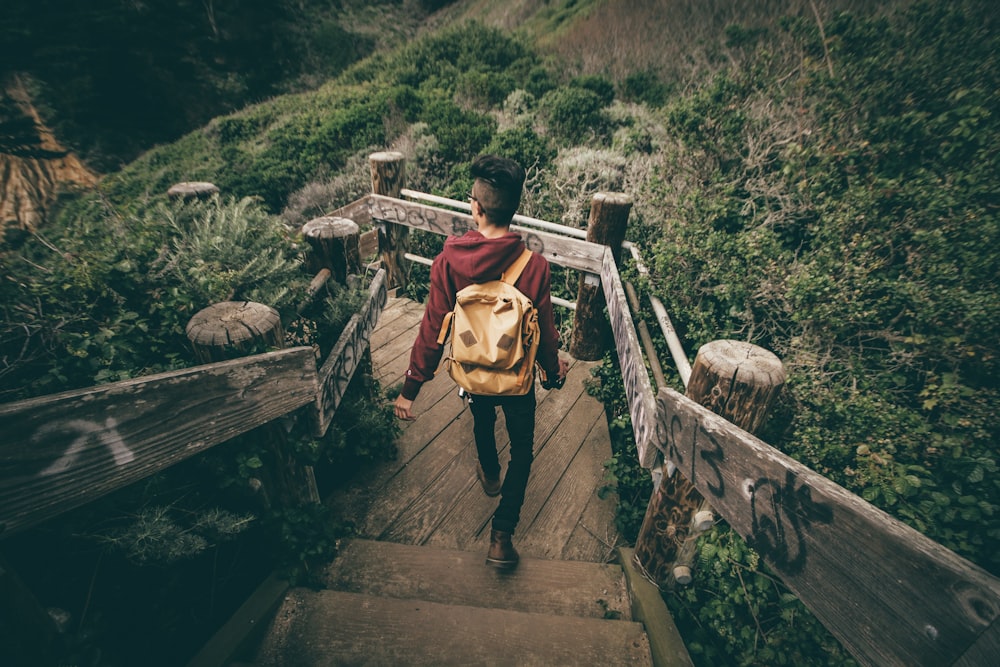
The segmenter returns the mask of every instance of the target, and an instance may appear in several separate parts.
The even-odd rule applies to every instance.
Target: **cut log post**
[[[347,284],[347,275],[359,272],[361,267],[359,246],[360,228],[354,221],[345,218],[324,216],[309,221],[302,228],[303,236],[312,249],[307,258],[307,268],[311,274],[316,274],[323,269],[329,269],[334,279],[341,284]]]
[[[730,340],[718,340],[705,345],[698,351],[686,393],[688,397],[748,432],[754,433],[761,428],[785,381],[785,373],[779,358],[771,352],[750,343]],[[676,469],[673,474],[664,477],[652,496],[636,543],[635,554],[636,563],[662,588],[671,588],[674,584],[690,581],[686,576],[681,579],[674,578],[678,567],[692,567],[698,535],[711,524],[710,506],[687,479]]]
[[[172,199],[190,200],[195,199],[205,200],[210,198],[214,195],[219,193],[219,188],[215,185],[209,182],[180,182],[170,187],[167,192],[168,196]]]
[[[584,274],[580,277],[570,353],[575,359],[591,361],[602,358],[610,332],[610,326],[604,314],[605,300],[600,280]],[[620,266],[621,248],[626,233],[628,218],[633,203],[629,196],[621,193],[598,193],[592,199],[587,235],[587,241],[610,246],[616,262]]]
[[[387,285],[389,289],[406,286],[406,262],[405,255],[408,243],[409,227],[387,223],[379,230],[379,244],[382,255],[382,261],[387,273]],[[372,188],[374,194],[397,198],[399,197],[405,180],[405,158],[401,152],[379,152],[369,156],[371,170]]]
[[[263,304],[246,301],[228,301],[215,304],[196,313],[187,324],[186,333],[193,346],[197,359],[202,363],[210,363],[245,356],[271,348],[283,348],[284,336],[279,314],[276,310]]]
[[[217,303],[198,312],[188,323],[186,331],[198,358],[203,364],[265,352],[269,348],[284,348],[284,335],[278,311],[264,304],[243,301]],[[312,466],[299,466],[289,452],[286,432],[279,419],[259,427],[247,435],[251,438],[258,438],[265,442],[274,459],[274,465],[263,471],[263,479],[251,483],[251,487],[259,496],[264,507],[276,503],[287,506],[308,502],[320,502]]]

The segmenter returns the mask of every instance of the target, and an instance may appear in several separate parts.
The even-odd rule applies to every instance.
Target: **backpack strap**
[[[525,248],[521,255],[505,270],[501,277],[501,281],[513,286],[517,281],[530,260],[532,253],[528,248]]]
[[[443,319],[437,340],[438,345],[443,345],[448,337],[453,317],[454,317],[454,311],[449,311]]]

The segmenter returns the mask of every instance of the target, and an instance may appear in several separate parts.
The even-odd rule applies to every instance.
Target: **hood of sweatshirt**
[[[523,251],[525,247],[522,239],[518,234],[511,232],[497,238],[487,238],[477,231],[473,230],[459,237],[450,237],[446,240],[443,253],[450,269],[454,274],[468,278],[469,282],[480,283],[498,279],[501,275]]]

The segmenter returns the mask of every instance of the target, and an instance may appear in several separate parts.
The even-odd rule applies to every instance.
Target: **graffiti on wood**
[[[135,460],[135,454],[127,447],[119,433],[117,421],[109,416],[103,425],[90,420],[74,419],[64,422],[56,422],[43,425],[32,435],[32,442],[38,443],[57,433],[77,434],[61,457],[40,472],[40,476],[46,476],[61,473],[71,468],[77,461],[91,439],[95,439],[109,451],[113,458],[116,466],[122,466]]]
[[[361,311],[352,317],[320,371],[320,380],[322,387],[316,425],[317,436],[325,433],[367,348],[369,339],[388,300],[388,293],[386,285],[386,273],[384,269],[378,272],[372,282],[369,292],[369,299]]]
[[[795,474],[788,469],[782,482],[762,477],[746,486],[750,497],[751,519],[751,533],[747,538],[748,545],[755,549],[782,571],[791,574],[800,573],[805,566],[807,557],[806,535],[815,524],[830,524],[833,520],[833,511],[830,506],[813,500],[812,491],[808,485],[800,484]]]
[[[720,498],[725,495],[725,482],[719,467],[724,459],[724,450],[713,434],[708,432],[696,421],[693,427],[683,421],[680,415],[675,413],[670,416],[665,451],[667,457],[690,482],[697,487],[697,483],[707,476],[707,489],[713,497]]]
[[[815,501],[810,486],[800,481],[795,471],[782,467],[753,474],[750,479],[746,479],[747,462],[740,453],[739,443],[714,426],[720,418],[709,411],[680,409],[681,405],[666,398],[677,392],[661,392],[658,402],[661,410],[661,421],[667,424],[666,454],[688,481],[720,508],[740,507],[743,520],[731,521],[744,535],[749,545],[754,548],[773,565],[785,573],[794,574],[802,572],[807,560],[807,535],[816,525],[833,523],[834,510],[829,505]],[[742,480],[727,486],[726,478]],[[727,450],[732,454],[727,461]]]
[[[470,215],[417,204],[381,196],[369,196],[369,209],[372,220],[400,224],[444,235],[461,235],[476,228]]]

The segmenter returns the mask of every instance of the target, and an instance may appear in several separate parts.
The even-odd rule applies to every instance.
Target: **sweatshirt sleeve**
[[[535,287],[536,297],[534,302],[538,312],[538,319],[540,331],[540,342],[537,356],[537,360],[547,375],[553,377],[558,374],[559,367],[558,356],[558,351],[560,347],[560,338],[554,323],[553,305],[551,299],[551,273],[549,263],[544,257],[538,256],[540,260],[538,273],[532,282]]]
[[[454,299],[447,287],[447,263],[439,256],[432,264],[428,299],[415,343],[411,349],[410,361],[401,393],[403,397],[412,400],[416,398],[424,382],[432,379],[443,354],[444,346],[438,344],[437,340],[445,315],[454,308]]]

